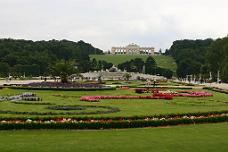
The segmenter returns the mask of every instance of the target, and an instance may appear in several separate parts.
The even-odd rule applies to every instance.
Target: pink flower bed
[[[211,93],[200,91],[190,91],[186,93],[182,93],[174,94],[174,96],[178,96],[189,97],[209,97],[214,95]]]
[[[131,96],[125,95],[113,96],[109,95],[111,96],[81,96],[80,100],[83,101],[95,102],[99,102],[100,99],[161,99],[170,100],[177,96],[182,97],[206,97],[213,96],[213,94],[211,93],[200,91],[187,91],[184,93],[171,94],[163,93],[155,93],[154,91],[153,95],[149,96]]]
[[[155,94],[157,95],[147,96],[129,96],[125,95],[115,96],[83,96],[79,99],[82,101],[98,102],[101,99],[162,99],[171,100],[173,97],[173,95],[169,94]]]

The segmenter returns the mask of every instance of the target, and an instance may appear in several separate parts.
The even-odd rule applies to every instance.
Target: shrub
[[[191,124],[208,123],[227,122],[228,120],[228,116],[217,116],[213,117],[193,118],[185,118],[169,119],[149,120],[130,120],[112,121],[108,121],[80,122],[56,122],[52,121],[36,122],[31,121],[21,122],[16,122],[18,123],[12,122],[1,122],[0,125],[0,130],[22,129],[96,129],[123,128],[130,128],[149,127],[168,126],[186,124]]]

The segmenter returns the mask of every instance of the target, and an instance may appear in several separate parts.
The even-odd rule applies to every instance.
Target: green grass
[[[87,151],[96,152],[106,151],[113,152],[140,152],[138,151],[147,152],[155,151],[158,152],[191,152],[195,151],[200,152],[213,152],[215,151],[224,152],[228,151],[227,141],[228,137],[227,131],[228,123],[220,123],[218,124],[206,124],[185,126],[181,126],[157,128],[122,129],[120,130],[22,130],[0,131],[0,146],[1,152],[23,152],[27,151],[32,152],[73,152],[71,151],[83,152]]]
[[[142,58],[145,62],[148,56],[146,55],[90,55],[91,60],[92,59],[95,58],[97,60],[104,60],[108,62],[110,62],[117,66],[119,64],[124,62],[129,61],[132,59],[138,58]],[[173,58],[169,56],[159,55],[155,56],[153,56],[158,66],[164,68],[172,70],[174,73],[176,70],[177,66]]]
[[[136,115],[141,116],[160,114],[180,113],[197,112],[217,111],[224,110],[228,110],[228,95],[223,93],[213,92],[214,96],[212,97],[203,97],[199,98],[189,97],[177,97],[172,100],[147,100],[140,99],[142,100],[132,99],[131,100],[125,99],[120,99],[102,100],[97,103],[84,102],[79,100],[80,96],[85,95],[139,95],[135,93],[133,89],[129,90],[120,90],[98,91],[48,91],[34,90],[33,92],[38,93],[36,94],[44,100],[41,102],[46,102],[53,103],[59,105],[90,105],[109,106],[118,107],[121,111],[116,113],[104,114],[98,114],[90,115],[88,116],[101,117],[99,116],[105,117],[134,116]],[[9,102],[0,102],[0,110],[24,111],[53,112],[57,112],[60,110],[53,110],[47,109],[47,105],[32,105],[16,104]],[[25,90],[2,89],[0,92],[0,96],[11,94],[12,95],[18,94],[22,92],[28,92]],[[17,116],[30,117],[32,116],[9,114],[0,114],[0,117],[7,116],[12,117]],[[53,96],[53,95],[74,96],[67,98]],[[89,115],[75,115],[81,117],[87,116]],[[88,109],[90,111],[94,109]]]
[[[54,152],[88,151],[97,152],[97,151],[124,152],[128,151],[135,152],[141,151],[145,152],[149,151],[164,152],[190,152],[194,151],[201,152],[211,152],[215,151],[224,152],[228,151],[227,141],[228,135],[227,133],[228,123],[220,123],[216,124],[207,124],[183,126],[152,128],[124,129],[96,130],[20,130],[0,131],[0,152],[22,152],[26,151],[37,152]],[[79,101],[80,96],[85,95],[137,95],[132,88],[131,90],[117,90],[95,91],[63,91],[31,90],[30,91],[34,92],[46,102],[53,103],[59,105],[94,105],[118,107],[121,111],[117,113],[90,115],[75,115],[79,117],[89,116],[98,117],[104,117],[108,116],[112,117],[123,116],[143,116],[159,114],[178,113],[215,111],[228,110],[228,95],[226,94],[210,91],[215,95],[212,97],[203,97],[199,98],[181,97],[170,100],[126,100],[122,99],[116,100],[102,100],[98,103],[92,103]],[[9,102],[0,102],[0,110],[29,111],[47,112],[52,110],[47,109],[47,105],[34,105],[16,104]],[[23,92],[27,92],[27,90],[17,90],[4,88],[0,90],[0,96],[21,94]],[[32,117],[34,116],[28,115],[0,114],[0,117]],[[53,95],[74,96],[69,98],[57,97]],[[90,111],[93,109],[88,109],[86,110]],[[58,110],[54,110],[54,112],[58,112]]]

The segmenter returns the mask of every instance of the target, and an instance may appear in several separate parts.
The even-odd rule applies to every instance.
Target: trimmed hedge
[[[26,102],[16,101],[12,101],[9,103],[19,104],[32,105],[56,105],[54,103],[42,102]]]
[[[222,93],[228,94],[228,91],[216,88],[209,87],[205,87],[202,89],[205,89],[217,92]]]
[[[31,90],[50,90],[65,91],[91,91],[106,90],[116,90],[116,87],[99,88],[53,88],[37,87],[24,87],[16,86],[18,87],[12,86],[10,86],[6,88],[15,89]]]
[[[76,106],[68,105],[56,105],[54,106],[48,106],[48,109],[55,110],[86,110],[86,107],[85,106],[81,106],[77,105]]]
[[[129,121],[136,120],[143,120],[149,118],[149,119],[156,118],[160,119],[163,118],[167,119],[172,118],[180,118],[185,116],[188,117],[192,116],[199,117],[199,116],[208,117],[213,115],[217,115],[228,114],[228,110],[225,110],[221,111],[215,111],[203,112],[185,113],[162,114],[157,115],[143,116],[139,116],[121,117],[123,116],[115,117],[103,117],[105,116],[97,117],[86,116],[80,117],[69,116],[64,118],[70,118],[78,121],[83,120],[111,120],[115,121],[122,120],[131,120]],[[40,120],[44,121],[52,119],[52,120],[61,119],[64,117],[60,116],[48,116],[46,117],[35,116],[31,117],[0,117],[0,121],[5,120],[28,120],[26,119],[35,120]]]
[[[65,123],[57,122],[46,122],[42,123],[36,122],[32,122],[12,123],[0,123],[0,130],[22,129],[100,129],[121,128],[133,128],[148,127],[169,126],[187,124],[194,124],[207,123],[228,122],[228,116],[216,116],[218,117],[198,118],[193,119],[185,118],[177,119],[151,120],[145,121],[147,120],[127,120],[121,121],[101,122],[63,122]]]
[[[120,109],[116,107],[106,106],[100,106],[86,105],[82,105],[79,107],[90,108],[99,108],[108,109],[105,111],[98,110],[96,111],[88,111],[72,112],[36,112],[20,111],[3,110],[0,110],[0,114],[14,114],[31,115],[79,115],[96,114],[105,114],[119,112],[120,110]],[[76,106],[74,105],[73,105],[71,106]],[[58,110],[56,109],[55,109],[53,110]],[[59,104],[58,106],[60,106]]]

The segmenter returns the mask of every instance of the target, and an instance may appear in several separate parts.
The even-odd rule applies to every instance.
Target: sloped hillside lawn
[[[148,55],[113,55],[107,54],[105,55],[90,55],[90,56],[91,59],[95,58],[97,60],[104,60],[108,62],[112,63],[117,66],[117,65],[127,61],[130,61],[131,59],[140,58],[144,60],[145,62],[148,57]],[[158,66],[159,67],[169,69],[174,72],[176,71],[177,66],[175,61],[172,57],[168,56],[160,55],[156,55],[158,56],[153,56]]]

